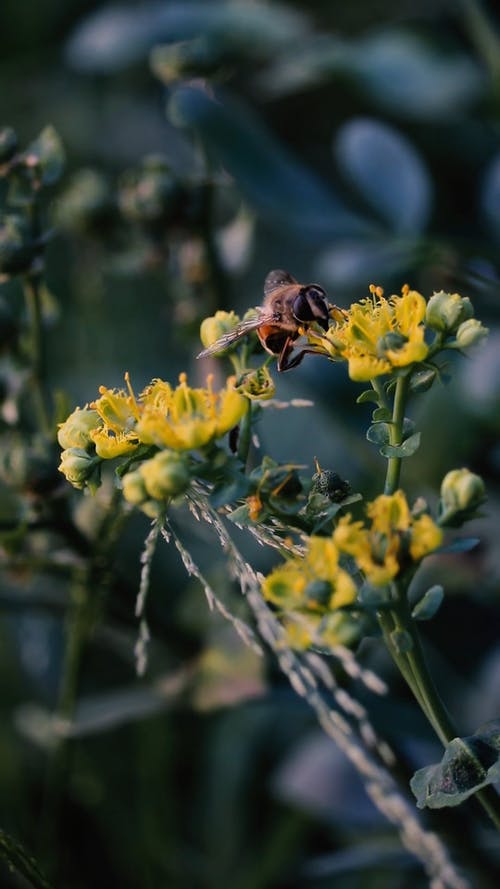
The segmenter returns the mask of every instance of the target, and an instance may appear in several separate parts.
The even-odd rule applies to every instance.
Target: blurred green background
[[[51,0],[29,6],[4,0],[0,8],[1,60],[0,121],[15,128],[22,147],[50,122],[66,146],[66,172],[49,197],[56,233],[48,247],[46,329],[50,386],[65,393],[70,407],[93,399],[99,385],[120,386],[128,370],[137,392],[154,376],[173,381],[185,369],[191,381],[202,381],[207,369],[196,363],[198,322],[219,307],[243,311],[261,302],[263,278],[271,268],[286,268],[302,281],[319,281],[340,307],[364,296],[371,282],[397,293],[406,281],[426,295],[441,289],[469,296],[491,335],[473,357],[450,361],[453,378],[413,404],[411,414],[423,430],[423,446],[405,468],[404,481],[412,497],[422,494],[434,504],[443,473],[464,464],[484,477],[490,494],[485,514],[469,531],[482,539],[473,553],[434,560],[424,580],[444,583],[448,599],[426,632],[430,659],[464,735],[498,715],[500,658],[498,639],[500,358],[499,303],[500,185],[500,22],[494,3],[458,2],[292,2],[152,2],[112,4]],[[95,537],[99,505],[64,487],[56,495],[76,512],[83,550],[59,532],[38,530],[14,552],[6,547],[0,594],[0,826],[26,844],[59,887],[282,889],[426,886],[425,875],[366,797],[359,779],[280,675],[272,657],[261,660],[248,651],[221,618],[210,614],[198,584],[187,579],[175,548],[160,547],[155,557],[147,608],[151,636],[147,676],[138,681],[133,654],[139,628],[134,612],[147,519],[136,515],[122,528],[103,584],[91,591],[97,604],[79,654],[77,705],[70,741],[56,750],[50,714],[60,700],[67,630],[76,606],[69,579]],[[277,380],[278,398],[313,398],[316,407],[264,414],[260,432],[263,449],[276,459],[335,469],[368,498],[381,492],[383,461],[363,439],[370,416],[342,368],[312,358]],[[375,639],[361,647],[360,658],[390,682],[391,696],[379,700],[354,687],[379,729],[399,751],[405,775],[441,754]],[[208,532],[180,513],[176,525],[225,601],[246,615]],[[23,448],[12,434],[9,348],[2,360],[4,464],[12,467]],[[14,281],[1,287],[2,317],[22,324],[22,298]],[[453,854],[460,860],[459,838],[466,817],[456,813],[447,822]],[[242,539],[241,546],[260,571],[269,568],[273,557]],[[11,508],[12,477],[4,470],[2,515]],[[0,864],[2,886],[28,886]]]

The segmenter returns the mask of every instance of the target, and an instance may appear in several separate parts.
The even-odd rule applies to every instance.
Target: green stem
[[[401,445],[403,440],[403,426],[410,375],[408,375],[398,377],[395,390],[392,418],[389,426],[390,444],[394,446]],[[384,492],[387,495],[393,494],[398,488],[400,478],[402,457],[389,457],[388,461]]]
[[[382,630],[387,647],[394,661],[440,741],[445,746],[458,734],[447,710],[436,688],[426,662],[418,630],[410,612],[405,590],[396,590],[393,607],[378,614],[379,624]],[[395,390],[392,417],[390,425],[390,443],[395,446],[400,445],[403,439],[403,427],[406,402],[410,377],[407,375],[398,377]],[[500,798],[490,785],[474,794],[496,826],[500,829]],[[385,495],[393,494],[399,486],[402,457],[389,457],[385,485]],[[400,651],[393,635],[394,631],[407,634],[411,643],[408,650]]]
[[[48,399],[45,388],[46,365],[42,323],[42,316],[40,282],[40,276],[36,274],[29,274],[24,276],[23,285],[30,326],[29,349],[29,359],[31,367],[31,384],[33,403],[39,429],[47,439],[52,437],[52,424],[50,420],[48,409]]]
[[[251,442],[252,424],[252,403],[248,398],[247,403],[247,409],[240,423],[238,446],[238,456],[246,468]]]

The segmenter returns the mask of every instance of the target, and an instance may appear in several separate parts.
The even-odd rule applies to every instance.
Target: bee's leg
[[[293,358],[291,363],[288,359],[292,352],[294,347],[294,341],[291,337],[287,337],[282,348],[278,358],[277,365],[278,373],[289,369],[295,365],[295,361]]]
[[[325,354],[320,350],[313,348],[300,348],[293,357],[289,361],[288,359],[293,349],[293,343],[290,343],[285,353],[285,346],[283,349],[278,359],[277,368],[278,371],[284,371],[292,369],[298,366],[302,361],[306,354]]]

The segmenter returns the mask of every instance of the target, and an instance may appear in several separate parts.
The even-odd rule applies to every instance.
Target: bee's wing
[[[260,310],[259,308],[257,316],[245,319],[241,322],[232,330],[222,336],[211,345],[199,353],[197,358],[203,358],[220,352],[247,334],[258,329],[262,324],[271,323],[274,319],[274,314]]]
[[[277,269],[270,271],[266,277],[264,284],[264,293],[266,297],[274,290],[283,286],[298,283],[292,275],[286,271],[281,269]]]

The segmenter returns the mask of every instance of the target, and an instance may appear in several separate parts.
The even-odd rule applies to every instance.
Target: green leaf
[[[385,444],[379,449],[382,456],[389,458],[393,457],[404,458],[412,456],[417,450],[420,444],[421,433],[417,432],[404,441],[401,445],[397,446]]]
[[[443,587],[439,585],[435,585],[428,589],[424,595],[413,608],[412,617],[417,620],[429,620],[436,614],[444,598],[444,592]]]
[[[379,422],[371,426],[370,426],[366,433],[367,440],[378,445],[388,445],[390,440],[390,426],[385,422]]]
[[[390,421],[392,416],[391,412],[388,408],[384,407],[378,407],[373,411],[372,418],[375,423],[381,422]]]
[[[467,552],[475,548],[480,542],[480,538],[471,537],[466,538],[458,538],[448,544],[438,548],[434,552],[439,554],[458,553]]]
[[[260,2],[245,3],[209,2],[205,0],[185,0],[165,3],[154,0],[146,0],[139,4],[106,5],[93,11],[78,24],[66,46],[66,58],[72,66],[87,73],[106,74],[122,71],[132,64],[144,61],[152,48],[162,42],[174,44],[198,38],[204,42],[208,50],[218,58],[231,52],[235,60],[273,57],[279,50],[299,43],[308,31],[308,25],[304,15],[280,3],[269,4]]]
[[[374,119],[364,118],[355,118],[348,121],[338,132],[335,149],[341,171],[352,184],[360,196],[376,215],[387,224],[392,231],[403,234],[419,233],[424,230],[430,215],[432,203],[432,183],[423,161],[410,141],[393,127]]]
[[[422,393],[429,390],[437,376],[437,370],[429,368],[414,373],[411,378],[409,387],[412,392],[416,394]]]
[[[500,720],[495,720],[483,726],[471,736],[453,739],[446,747],[442,760],[437,764],[426,767],[417,771],[411,780],[411,788],[416,797],[418,808],[437,808],[457,806],[477,791],[492,783],[500,781]]]
[[[362,392],[356,399],[356,403],[360,404],[368,402],[372,402],[378,405],[380,404],[380,396],[375,390],[371,389]]]
[[[236,185],[247,200],[267,221],[300,233],[302,238],[314,243],[329,242],[331,237],[366,234],[374,231],[374,226],[349,209],[338,194],[323,182],[282,144],[251,109],[220,91],[215,97],[201,86],[182,85],[171,92],[167,112],[171,121],[177,126],[194,130],[214,164],[222,167],[234,178]]]
[[[42,184],[47,185],[53,184],[59,179],[64,167],[65,155],[62,142],[57,132],[53,126],[49,125],[44,128],[36,139],[29,145],[24,154],[25,163],[31,167],[35,167],[39,171]]]

